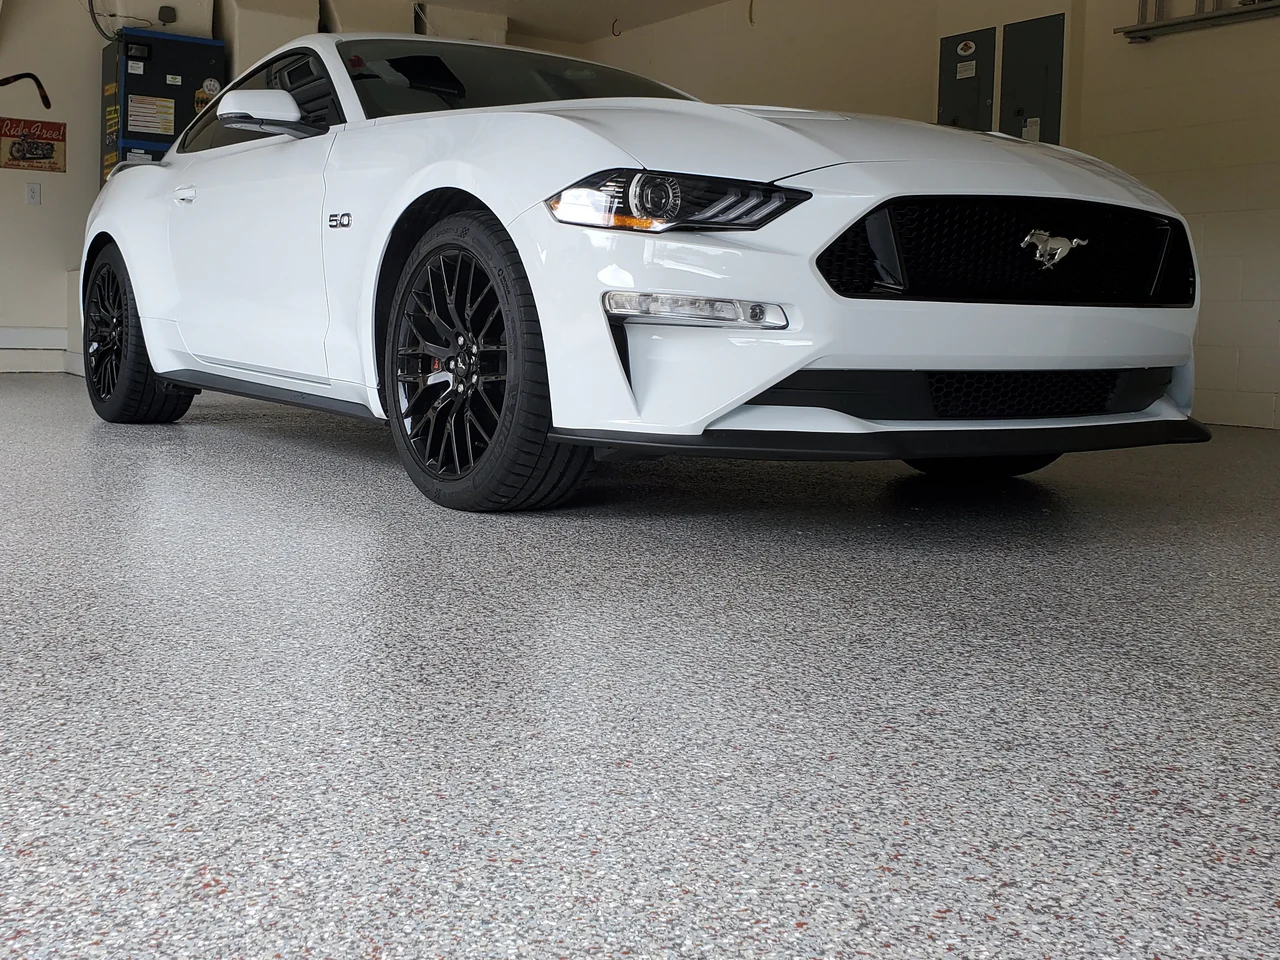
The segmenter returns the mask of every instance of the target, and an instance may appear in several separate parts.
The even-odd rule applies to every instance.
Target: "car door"
[[[273,58],[229,89],[283,89],[295,96],[306,122],[329,124],[329,133],[304,139],[224,128],[217,120],[215,102],[187,134],[175,158],[169,214],[170,247],[178,293],[176,322],[189,352],[203,362],[277,376],[321,382],[329,378],[324,343],[329,322],[322,249],[326,162],[344,117],[327,71],[314,51],[298,50]]]

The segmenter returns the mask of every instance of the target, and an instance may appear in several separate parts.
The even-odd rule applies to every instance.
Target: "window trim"
[[[318,66],[318,75],[324,78],[333,90],[333,99],[339,114],[339,122],[329,125],[331,130],[348,122],[340,93],[321,51],[313,47],[302,46],[285,50],[255,65],[223,89],[218,95],[191,123],[174,145],[176,155],[195,156],[233,147],[273,140],[284,135],[278,134],[232,144],[210,147],[203,150],[189,151],[187,147],[188,141],[202,119],[212,112],[216,121],[216,112],[221,101],[227,94],[239,88],[259,72],[283,60],[301,55],[308,55]]]

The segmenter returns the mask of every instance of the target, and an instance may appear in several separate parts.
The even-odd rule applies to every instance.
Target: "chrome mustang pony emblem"
[[[1078,239],[1070,240],[1064,237],[1055,237],[1043,230],[1032,230],[1021,244],[1023,248],[1031,246],[1036,247],[1036,260],[1044,265],[1043,269],[1051,269],[1065,258],[1074,248],[1088,245],[1088,240]]]

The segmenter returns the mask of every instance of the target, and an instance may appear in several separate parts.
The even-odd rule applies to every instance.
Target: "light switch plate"
[[[27,205],[41,205],[42,201],[42,195],[41,184],[37,183],[28,183],[25,188],[26,190],[26,197],[25,201]]]

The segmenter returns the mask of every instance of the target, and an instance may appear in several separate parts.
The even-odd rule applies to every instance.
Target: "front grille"
[[[899,198],[881,205],[844,233],[818,259],[819,271],[834,291],[843,297],[1018,304],[1090,306],[1192,306],[1197,291],[1194,263],[1186,230],[1177,219],[1122,206],[1057,198],[945,196]],[[1050,269],[1036,259],[1035,244],[1023,246],[1033,231],[1044,231],[1054,237],[1087,242],[1073,248]]]
[[[1171,367],[1112,370],[1058,371],[883,371],[801,370],[749,402],[756,405],[819,407],[870,420],[940,420],[963,419],[986,420],[1080,417],[1141,412],[1163,396],[1172,380]]]

